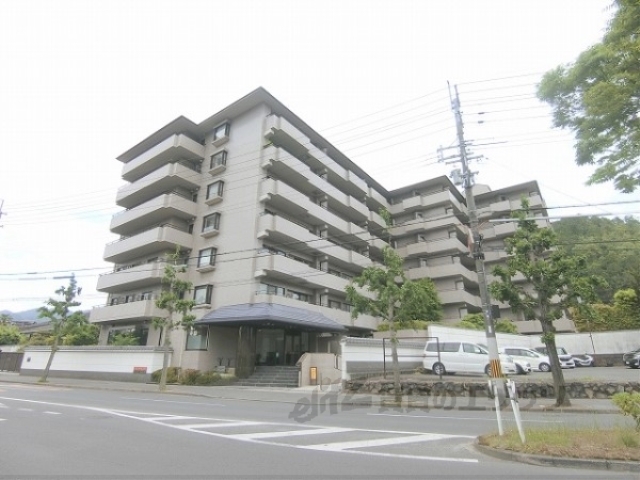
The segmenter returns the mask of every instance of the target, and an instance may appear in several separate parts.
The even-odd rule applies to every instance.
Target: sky
[[[536,85],[544,72],[569,61],[601,38],[611,13],[609,0],[384,0],[331,0],[137,1],[0,0],[0,212],[0,310],[20,311],[40,307],[74,273],[82,290],[79,298],[84,309],[105,304],[107,296],[95,290],[98,275],[113,268],[103,260],[104,246],[118,237],[109,232],[110,218],[121,209],[115,205],[116,190],[125,183],[116,157],[181,114],[198,123],[261,85],[389,190],[450,173],[455,166],[438,161],[438,148],[456,145],[455,126],[447,88],[459,92],[467,141],[474,142],[473,153],[482,157],[471,165],[476,181],[496,189],[536,179],[552,215],[640,214],[638,195],[616,193],[612,185],[585,186],[592,168],[575,166],[572,134],[552,128],[550,108],[535,98]]]

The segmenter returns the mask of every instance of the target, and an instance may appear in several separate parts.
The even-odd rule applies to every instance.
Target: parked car
[[[532,370],[546,372],[550,371],[550,362],[549,357],[529,348],[519,347],[508,346],[499,348],[500,352],[512,357],[518,366],[520,361],[526,362],[530,364]]]
[[[625,365],[631,368],[640,368],[640,347],[634,350],[623,354],[623,361]]]
[[[465,372],[470,373],[484,373],[489,374],[490,370],[489,355],[488,350],[478,344],[467,342],[440,342],[430,341],[426,343],[423,355],[423,367],[438,375],[442,375],[448,373]],[[501,366],[504,373],[517,373],[517,366],[513,363],[513,359],[505,355],[500,356]]]
[[[557,351],[560,363],[560,368],[575,368],[575,363],[572,355],[567,352],[563,347],[557,347]],[[546,346],[538,346],[534,350],[544,355],[548,356],[548,354]]]
[[[595,363],[593,357],[587,354],[579,355],[573,354],[572,356],[576,367],[591,367],[595,366]]]

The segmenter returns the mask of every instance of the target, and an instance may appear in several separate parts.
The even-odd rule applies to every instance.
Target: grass
[[[509,430],[501,437],[497,433],[480,436],[479,444],[498,449],[530,454],[587,459],[597,459],[635,461],[640,461],[640,432],[631,427],[623,426],[607,429],[601,429],[596,427],[578,428],[572,428],[564,426],[558,426],[553,428],[539,429],[531,428],[525,430],[526,443],[522,444],[517,430]]]

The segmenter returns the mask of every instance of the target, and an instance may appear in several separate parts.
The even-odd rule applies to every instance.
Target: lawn
[[[584,428],[574,428],[563,426],[542,429],[534,428],[525,429],[526,444],[522,444],[517,429],[506,431],[504,435],[492,434],[484,435],[479,438],[479,444],[497,449],[530,454],[587,459],[620,460],[629,461],[640,461],[640,431],[628,426],[621,426],[610,429],[601,429],[596,427]]]

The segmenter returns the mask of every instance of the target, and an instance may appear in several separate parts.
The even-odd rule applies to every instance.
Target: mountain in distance
[[[8,315],[15,321],[29,321],[41,323],[42,322],[48,321],[48,319],[39,318],[38,309],[34,307],[34,309],[27,310],[19,312],[13,312],[8,310],[4,310],[0,311],[0,314],[4,314]]]

